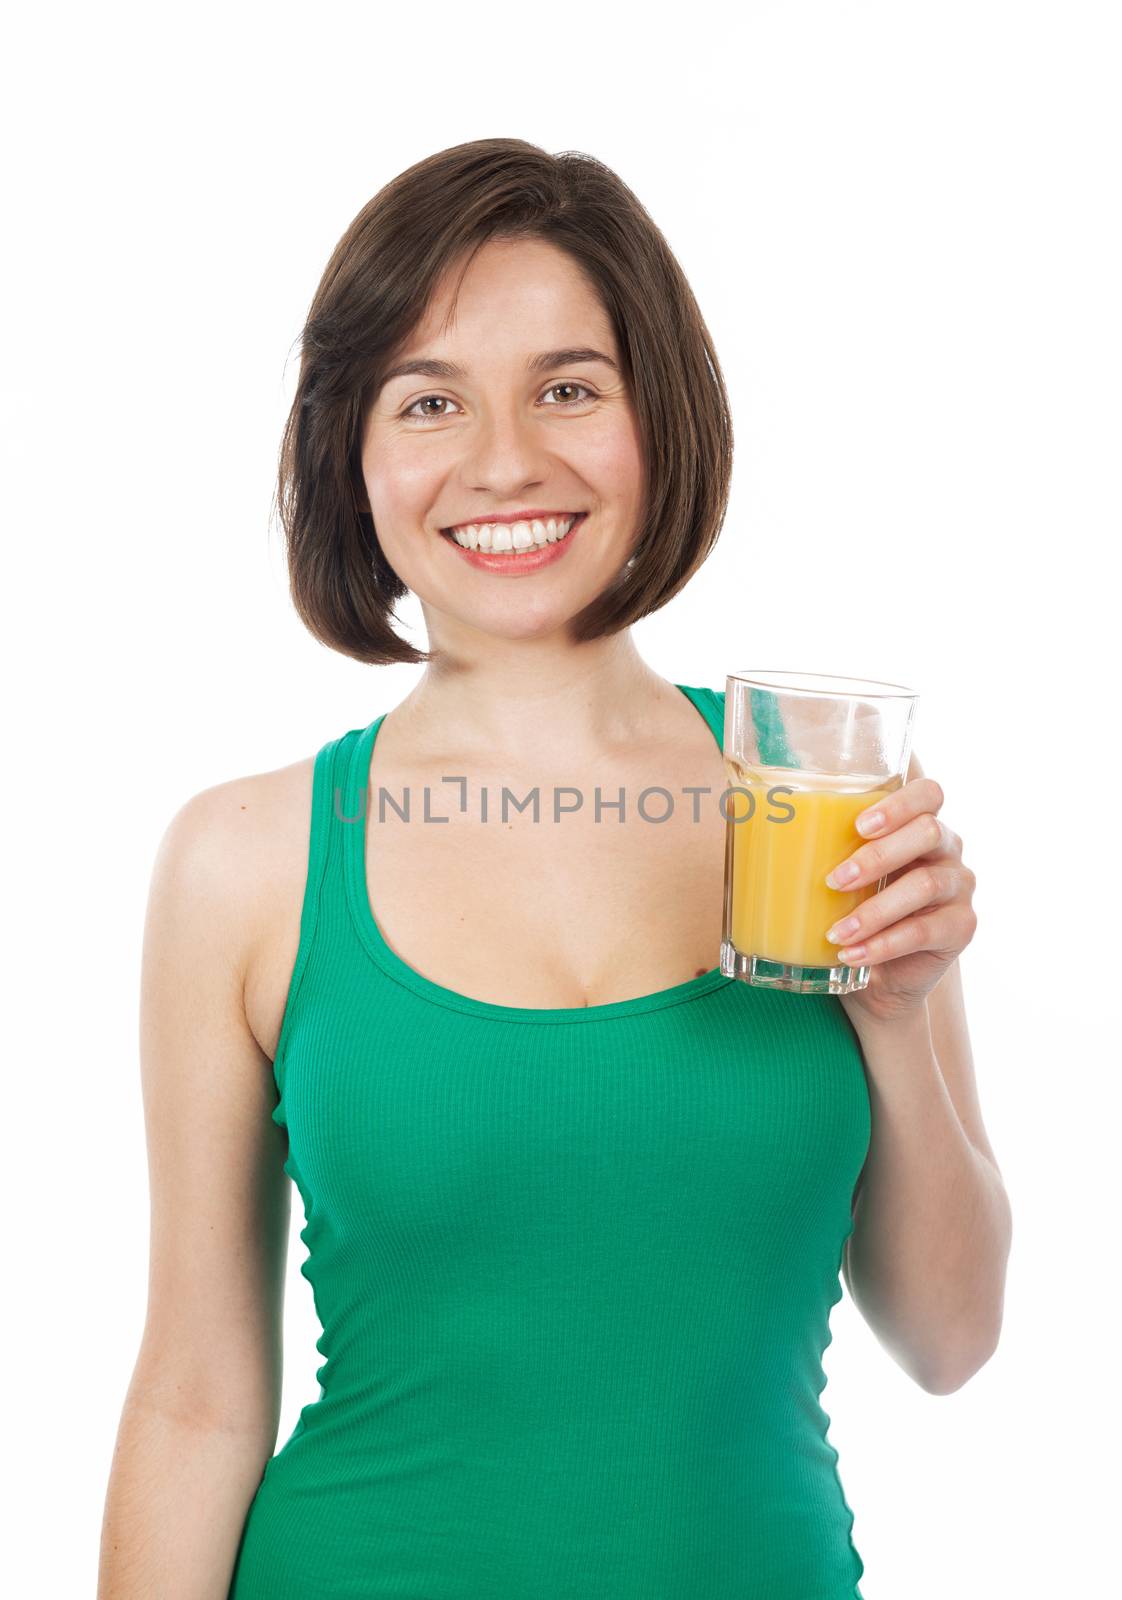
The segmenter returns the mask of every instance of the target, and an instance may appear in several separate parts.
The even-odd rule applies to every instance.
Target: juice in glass
[[[833,775],[779,767],[748,766],[725,757],[728,776],[726,876],[731,937],[736,949],[784,965],[819,968],[837,965],[837,946],[826,939],[826,930],[881,888],[885,880],[851,890],[833,889],[824,882],[826,875],[864,842],[853,823],[859,814],[901,786],[898,778],[888,781],[857,773]]]

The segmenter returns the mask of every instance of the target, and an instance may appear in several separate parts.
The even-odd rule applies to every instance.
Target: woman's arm
[[[158,851],[146,916],[141,981],[140,1046],[151,1203],[148,1304],[141,1345],[123,1407],[105,1502],[99,1573],[98,1600],[226,1600],[246,1512],[275,1444],[280,1409],[283,1303],[291,1187],[283,1170],[285,1133],[269,1119],[275,1099],[270,1065],[245,1021],[243,990],[254,892],[253,853],[235,822],[237,787],[231,783],[195,795],[171,820]]]
[[[844,1272],[852,1298],[886,1349],[930,1393],[946,1394],[962,1386],[992,1355],[999,1341],[1012,1228],[1010,1204],[982,1123],[962,1002],[958,962],[954,963],[912,1018],[880,1026],[859,1021],[856,1026],[866,1064],[873,1119],[873,1138],[857,1191],[853,1230],[845,1251]]]
[[[936,817],[945,796],[912,755],[906,786],[877,808],[885,822],[851,857],[859,869],[854,885],[887,877],[887,887],[860,906],[840,958],[872,961],[871,984],[841,1000],[863,1047],[873,1118],[871,1147],[855,1193],[854,1222],[842,1267],[853,1298],[886,1349],[930,1392],[944,1394],[961,1387],[992,1355],[999,1341],[1012,1222],[1009,1200],[982,1121],[961,986],[960,954],[975,933],[974,874],[962,862],[962,840]],[[864,812],[856,822],[868,838]]]

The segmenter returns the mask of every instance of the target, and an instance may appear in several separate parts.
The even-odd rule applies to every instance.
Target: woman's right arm
[[[170,821],[157,852],[144,927],[140,1012],[140,1058],[149,1173],[150,1211],[148,1303],[141,1344],[123,1407],[109,1479],[101,1537],[98,1600],[226,1600],[246,1514],[276,1442],[280,1414],[284,1286],[290,1204],[284,1131],[270,1120],[275,1100],[271,1064],[248,1027],[242,995],[254,921],[257,808],[244,806],[245,783],[234,782],[203,791],[190,799]]]

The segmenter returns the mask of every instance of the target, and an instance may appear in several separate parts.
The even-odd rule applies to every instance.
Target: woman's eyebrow
[[[618,364],[604,353],[587,347],[571,347],[544,352],[527,360],[526,370],[531,373],[559,366],[576,363],[600,362],[619,374]],[[467,370],[439,358],[409,358],[391,367],[382,377],[382,387],[399,376],[416,375],[427,377],[460,379],[468,376]]]

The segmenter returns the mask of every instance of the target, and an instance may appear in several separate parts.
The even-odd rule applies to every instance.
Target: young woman
[[[304,330],[302,370],[282,449],[280,496],[297,611],[318,640],[365,663],[424,662],[411,693],[294,766],[197,793],[168,825],[153,878],[143,964],[142,1061],[152,1180],[150,1305],[107,1498],[101,1600],[174,1592],[219,1600],[850,1600],[863,1570],[819,1395],[840,1272],[886,1349],[932,1393],[959,1387],[996,1348],[1010,1235],[1009,1205],[980,1116],[956,959],[974,933],[973,876],[917,762],[854,857],[858,884],[890,879],[837,937],[873,967],[869,988],[844,998],[769,991],[724,978],[718,968],[724,839],[721,694],[661,678],[639,656],[629,626],[679,593],[713,547],[728,501],[732,432],[720,367],[696,303],[664,239],[629,189],[596,160],[496,138],[448,149],[397,177],[354,220],[329,261]],[[277,1454],[289,1177],[305,1206],[306,1273],[322,1323],[320,1389]],[[431,649],[416,651],[392,627],[392,604],[409,591],[419,598]],[[639,801],[653,786],[679,800],[656,827]]]

